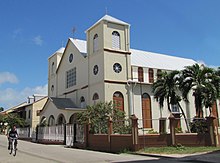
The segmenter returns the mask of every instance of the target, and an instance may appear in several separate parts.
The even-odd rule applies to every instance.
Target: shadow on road
[[[125,161],[128,163],[155,163],[153,162],[170,163],[182,162],[191,163],[197,163],[195,162],[202,163],[219,163],[220,161],[220,150],[213,151],[213,152],[198,154],[191,154],[187,156],[181,156],[181,155],[174,157],[176,156],[164,156],[158,155],[144,154],[140,154],[143,155],[153,157],[159,158],[155,160],[149,160],[131,161]],[[116,163],[123,163],[123,161],[120,161]]]

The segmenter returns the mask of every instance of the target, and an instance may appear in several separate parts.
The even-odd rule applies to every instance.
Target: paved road
[[[149,161],[157,160],[157,158],[153,157],[142,156],[125,154],[113,154],[101,152],[97,152],[88,150],[84,150],[69,148],[64,148],[63,146],[57,145],[45,145],[28,142],[19,140],[18,143],[18,149],[17,154],[15,157],[9,154],[9,152],[7,149],[7,139],[4,135],[0,135],[0,163],[21,163],[19,162],[26,163],[61,163],[95,163],[118,162],[140,162],[138,163]]]
[[[153,156],[145,155],[145,156],[126,154],[115,154],[85,150],[76,149],[70,148],[65,148],[61,145],[45,145],[28,142],[19,140],[18,143],[18,149],[17,154],[15,157],[9,154],[9,152],[7,149],[7,139],[5,135],[0,135],[0,163],[111,163],[122,163],[126,162],[131,163],[175,163],[180,162],[184,163],[185,162],[189,163],[200,162],[205,162],[220,163],[220,151],[210,153],[206,154],[192,155],[187,155],[183,156],[177,155],[170,156],[170,155],[166,156],[162,156],[157,155]]]

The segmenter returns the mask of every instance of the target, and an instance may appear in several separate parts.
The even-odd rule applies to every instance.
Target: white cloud
[[[12,83],[18,83],[18,79],[17,79],[16,75],[12,74],[14,73],[6,72],[0,72],[0,84],[7,83],[7,82]]]
[[[48,85],[47,84],[43,86],[37,86],[33,88],[27,87],[22,90],[21,91],[9,88],[8,88],[4,90],[0,90],[0,107],[7,109],[11,107],[15,106],[23,102],[26,102],[28,96],[35,94],[47,95],[47,89]]]
[[[40,47],[43,43],[43,40],[41,36],[40,35],[35,37],[34,36],[33,40],[36,45],[40,45]]]

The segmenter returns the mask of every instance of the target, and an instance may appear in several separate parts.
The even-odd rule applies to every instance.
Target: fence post
[[[166,133],[166,120],[168,119],[161,117],[159,120],[159,133],[162,134]]]
[[[133,150],[136,151],[139,149],[138,144],[138,119],[135,115],[131,115],[131,118],[130,116],[132,123],[132,138]]]
[[[214,124],[214,120],[217,118],[213,116],[208,116],[210,117],[206,117],[208,125],[208,129],[210,137],[211,145],[212,146],[217,146],[215,147],[219,146],[218,135],[217,131],[218,133],[216,126]]]
[[[64,128],[63,131],[64,129],[64,138],[63,145],[66,145],[66,137],[67,135],[66,130],[67,132],[66,127],[66,123],[63,124]]]
[[[39,125],[37,125],[36,128],[36,142],[38,142],[38,135],[39,129]]]
[[[89,134],[90,126],[90,122],[89,122],[85,124],[84,127],[84,139],[85,145],[84,143],[84,148],[87,148],[89,145]]]
[[[108,122],[108,139],[109,147],[109,151],[111,151],[111,135],[113,131],[113,126],[112,119],[113,118],[109,117]]]
[[[171,141],[171,145],[176,145],[175,134],[176,119],[175,118],[171,112],[170,118],[169,116],[170,124],[170,131]]]

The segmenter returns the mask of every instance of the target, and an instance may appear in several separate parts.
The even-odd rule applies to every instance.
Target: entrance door
[[[117,109],[122,110],[120,111],[124,111],[124,101],[122,93],[118,92],[115,92],[113,96],[113,101]]]
[[[142,111],[143,127],[146,128],[152,128],[152,122],[151,107],[151,103],[150,96],[146,93],[145,92],[142,96]]]

